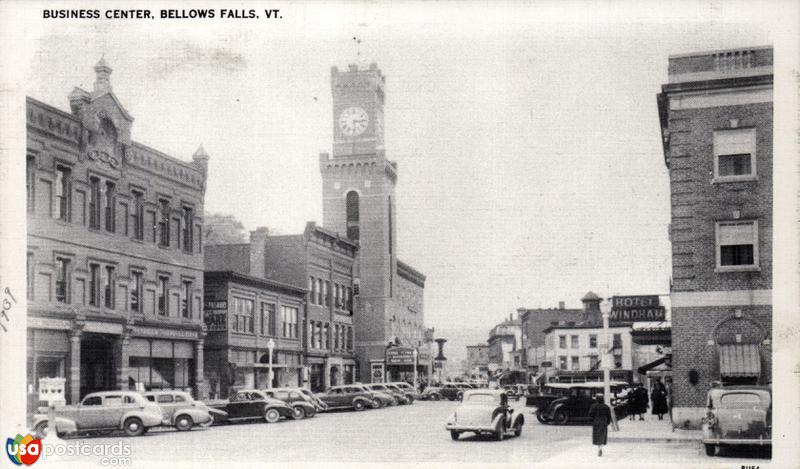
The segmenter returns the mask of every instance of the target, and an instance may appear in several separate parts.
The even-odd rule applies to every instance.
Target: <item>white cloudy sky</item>
[[[557,9],[554,3],[508,3],[496,8],[491,3],[283,5],[250,2],[246,8],[281,8],[283,20],[147,21],[41,21],[39,10],[18,8],[30,23],[25,94],[67,110],[67,95],[74,86],[90,88],[94,80],[93,66],[103,53],[114,70],[111,85],[134,118],[133,139],[187,160],[201,142],[211,156],[206,209],[236,215],[249,229],[265,224],[285,233],[300,232],[307,220],[321,221],[321,187],[317,153],[330,150],[332,133],[330,66],[376,61],[387,77],[386,154],[400,165],[397,198],[399,251],[402,258],[426,274],[425,321],[440,330],[472,328],[463,341],[484,340],[489,328],[518,307],[548,307],[562,300],[575,307],[587,289],[601,294],[666,294],[669,287],[669,199],[667,173],[663,161],[655,95],[666,81],[668,54],[772,43],[770,29],[758,23],[760,9],[720,2],[656,4],[573,2]],[[353,37],[362,38],[361,57],[357,57]],[[179,3],[181,8],[225,5]],[[64,2],[45,6],[65,8]]]

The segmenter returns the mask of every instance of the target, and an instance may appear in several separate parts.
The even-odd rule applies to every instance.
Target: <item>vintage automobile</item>
[[[393,382],[388,384],[390,384],[395,386],[401,390],[406,396],[412,404],[415,399],[419,400],[420,395],[416,389],[410,384],[406,382]]]
[[[445,426],[450,433],[453,440],[457,440],[462,432],[474,432],[478,434],[491,434],[498,440],[502,440],[509,435],[520,436],[524,422],[524,416],[520,413],[515,416],[513,408],[509,405],[507,394],[501,390],[478,389],[465,391],[460,405],[448,420]]]
[[[427,386],[420,395],[420,400],[428,400],[437,401],[442,398],[440,391],[441,388],[437,386]]]
[[[375,391],[380,392],[390,395],[396,399],[398,405],[405,405],[410,403],[409,399],[405,395],[402,391],[397,388],[393,387],[386,383],[371,383],[369,384],[365,384],[364,386],[371,391]]]
[[[373,408],[380,408],[390,406],[397,405],[398,403],[397,399],[392,395],[388,393],[369,389],[365,385],[358,383],[358,384],[351,385],[365,392],[369,393],[373,401]]]
[[[328,406],[316,395],[308,389],[304,388],[295,388],[300,392],[310,400],[308,401],[315,405],[317,412],[322,412],[328,409]]]
[[[225,412],[217,409],[211,409],[201,402],[194,400],[188,393],[181,391],[172,391],[164,390],[162,391],[149,391],[142,394],[148,401],[156,403],[161,409],[164,415],[169,421],[170,425],[174,426],[178,431],[187,431],[192,429],[195,425],[206,426],[210,426],[215,420],[214,414],[218,416],[217,418],[225,418]]]
[[[465,383],[444,383],[441,387],[439,392],[442,398],[445,398],[451,401],[457,400],[461,400],[464,392],[473,388]]]
[[[352,385],[342,385],[330,387],[326,393],[318,394],[318,397],[327,405],[329,409],[352,409],[356,411],[360,411],[369,407],[374,408],[375,404],[372,399],[371,395],[359,388]]]
[[[412,390],[410,391],[400,386],[395,383],[386,383],[385,386],[391,391],[405,398],[407,404],[413,404],[414,400],[419,397],[416,392]]]
[[[283,401],[292,407],[293,411],[292,419],[299,420],[307,417],[310,418],[315,416],[317,408],[312,401],[307,397],[297,388],[273,388],[262,390],[266,396]]]
[[[729,386],[709,389],[707,396],[707,415],[703,419],[702,425],[703,435],[702,440],[707,455],[714,456],[719,448],[725,446],[758,446],[771,447],[772,405],[771,388],[758,386]]]
[[[262,391],[253,389],[243,389],[236,392],[227,400],[210,401],[206,403],[210,408],[224,411],[228,415],[223,418],[218,418],[215,414],[215,423],[226,423],[262,419],[268,423],[274,423],[283,418],[291,418],[294,414],[293,408],[281,400],[271,398],[265,395]]]
[[[169,425],[170,421],[166,418],[157,404],[149,402],[141,393],[127,391],[106,391],[91,393],[84,397],[80,404],[57,407],[55,413],[56,418],[55,427],[58,436],[85,433],[108,432],[116,430],[123,430],[127,436],[138,436],[144,434],[148,429],[162,425]],[[34,433],[40,437],[47,435],[48,425],[48,416],[46,412],[35,413],[33,420]]]
[[[539,396],[535,401],[537,419],[542,423],[565,424],[569,422],[590,422],[589,409],[595,401],[595,395],[603,393],[604,386],[602,382],[586,382],[584,383],[550,383],[545,386],[545,393]],[[612,394],[628,386],[627,382],[611,381],[610,387]],[[624,406],[614,405],[614,411],[619,418],[623,418],[625,411]]]

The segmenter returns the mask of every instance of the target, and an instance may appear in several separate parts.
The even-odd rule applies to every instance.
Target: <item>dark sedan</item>
[[[245,390],[238,390],[230,399],[221,401],[213,401],[207,402],[208,407],[218,409],[227,413],[227,417],[217,419],[218,423],[245,421],[262,419],[268,423],[273,423],[278,421],[282,418],[289,418],[293,416],[294,412],[292,407],[280,400],[268,397],[261,390]]]

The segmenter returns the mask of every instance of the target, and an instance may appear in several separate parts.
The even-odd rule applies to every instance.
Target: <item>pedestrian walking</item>
[[[638,415],[640,421],[645,420],[643,416],[647,411],[648,403],[648,394],[642,383],[637,383],[636,387],[633,392],[633,411],[634,415]]]
[[[592,436],[592,444],[598,446],[598,457],[602,456],[602,447],[607,444],[607,440],[608,426],[611,421],[611,410],[609,406],[605,404],[602,395],[598,394],[596,397],[596,402],[592,404],[589,410],[589,417],[592,418],[592,425],[593,429]]]
[[[668,413],[669,411],[667,403],[667,392],[663,383],[658,379],[655,383],[651,395],[652,415],[658,415],[659,420],[663,420],[663,415]]]

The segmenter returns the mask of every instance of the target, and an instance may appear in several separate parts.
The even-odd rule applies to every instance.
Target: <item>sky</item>
[[[330,83],[330,66],[376,62],[387,78],[385,116],[386,154],[400,166],[396,193],[398,257],[426,274],[425,323],[447,338],[458,359],[467,343],[485,341],[490,328],[521,307],[580,307],[580,299],[589,289],[601,295],[668,294],[670,273],[669,220],[669,185],[661,145],[656,96],[666,79],[669,54],[771,44],[771,29],[758,22],[759,10],[739,3],[683,2],[641,6],[625,2],[505,3],[490,8],[487,3],[355,3],[281,5],[282,20],[34,21],[24,80],[27,95],[68,111],[67,96],[74,86],[91,90],[95,65],[102,55],[113,70],[111,81],[115,94],[134,118],[132,139],[187,161],[201,143],[211,157],[205,211],[235,215],[249,230],[264,224],[285,234],[302,232],[306,221],[322,221],[318,153],[331,150],[333,126]],[[196,3],[180,7],[216,7],[221,5]]]

